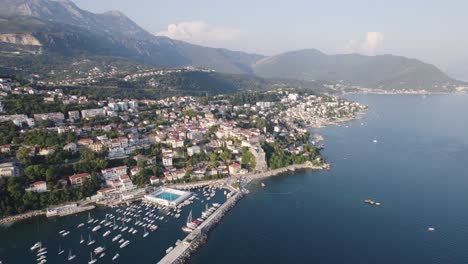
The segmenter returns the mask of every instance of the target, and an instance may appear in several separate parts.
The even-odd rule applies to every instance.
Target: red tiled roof
[[[92,176],[88,173],[79,173],[81,174],[76,174],[69,177],[69,178],[71,181],[79,178],[86,177],[90,177]]]

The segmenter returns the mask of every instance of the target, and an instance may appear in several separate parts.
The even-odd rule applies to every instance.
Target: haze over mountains
[[[150,34],[119,11],[113,11],[97,14],[82,10],[69,0],[0,0],[0,72],[25,71],[51,70],[65,63],[72,63],[78,58],[84,58],[98,60],[103,57],[111,57],[116,59],[159,67],[198,66],[228,73],[256,75],[261,77],[270,78],[331,81],[373,88],[392,89],[442,89],[460,83],[451,78],[434,66],[414,59],[390,55],[374,56],[366,56],[357,54],[337,55],[327,55],[314,49],[289,52],[270,57],[223,49],[205,47]]]

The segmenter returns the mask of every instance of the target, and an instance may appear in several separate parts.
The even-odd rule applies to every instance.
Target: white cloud
[[[378,50],[383,44],[384,38],[384,34],[381,32],[367,32],[366,38],[363,40],[349,40],[345,47],[346,52],[354,53],[355,52],[360,53],[364,53],[370,55],[375,55]]]
[[[241,35],[241,31],[237,29],[229,28],[214,27],[209,25],[203,21],[185,21],[174,24],[170,24],[165,31],[158,32],[156,35],[161,36],[165,36],[174,39],[181,40],[197,44],[216,46],[222,45],[236,39]]]

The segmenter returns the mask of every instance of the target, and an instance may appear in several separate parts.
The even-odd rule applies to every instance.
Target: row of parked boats
[[[204,221],[216,211],[221,205],[218,203],[213,203],[212,207],[208,207],[208,204],[205,204],[205,209],[202,213],[200,218],[194,219],[192,219],[192,211],[190,211],[190,212],[187,219],[186,225],[182,227],[182,230],[187,233],[190,233],[195,229]]]

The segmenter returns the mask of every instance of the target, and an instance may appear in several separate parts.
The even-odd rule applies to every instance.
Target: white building
[[[119,179],[117,178],[121,175],[127,175],[127,166],[120,166],[118,167],[110,168],[102,170],[101,171],[103,177],[106,181],[108,180],[112,180]]]
[[[172,156],[166,155],[168,156],[163,156],[162,160],[163,166],[171,166],[173,165],[173,161]]]
[[[20,169],[18,165],[10,162],[11,163],[4,163],[0,164],[0,178],[5,177],[12,177],[19,176],[20,174]]]
[[[82,110],[81,113],[82,117],[85,118],[103,117],[107,114],[106,113],[104,109],[99,108],[97,109],[90,109]]]
[[[175,207],[184,201],[192,196],[192,193],[190,192],[162,187],[155,189],[155,192],[151,193],[152,194],[145,195],[145,200],[151,202],[161,205],[169,207]]]
[[[201,148],[198,146],[191,146],[193,147],[189,147],[188,146],[187,151],[188,156],[193,156],[195,154],[200,154],[201,152]]]
[[[26,188],[25,191],[27,191],[39,193],[47,192],[47,185],[45,181],[37,181],[33,183],[32,183],[29,188]]]

